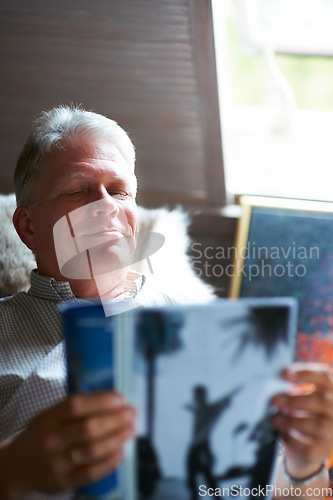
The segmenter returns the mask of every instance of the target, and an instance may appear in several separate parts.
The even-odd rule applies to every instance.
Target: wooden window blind
[[[138,202],[147,205],[182,204],[196,206],[220,206],[224,204],[225,195],[211,6],[211,0],[59,0],[52,2],[41,0],[3,0],[0,4],[0,21],[1,103],[0,128],[2,149],[0,157],[0,188],[4,192],[13,190],[12,178],[17,156],[27,136],[32,116],[40,111],[61,103],[81,103],[85,107],[113,118],[129,133],[136,147],[139,190]]]

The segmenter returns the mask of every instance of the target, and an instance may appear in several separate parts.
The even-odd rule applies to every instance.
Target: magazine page
[[[136,499],[169,500],[195,500],[206,497],[254,497],[271,498],[272,472],[276,450],[276,436],[270,425],[271,410],[269,403],[271,396],[283,387],[278,375],[283,368],[292,362],[296,324],[296,302],[292,299],[252,299],[226,300],[220,299],[209,305],[165,308],[139,309],[117,316],[118,328],[121,333],[121,349],[134,368],[133,379],[133,401],[138,409],[138,434],[136,454]],[[128,336],[130,329],[134,334],[134,354],[131,362],[128,356]],[[125,376],[123,381],[129,393],[131,382]]]

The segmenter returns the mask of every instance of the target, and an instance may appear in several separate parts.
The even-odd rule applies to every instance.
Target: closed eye
[[[130,196],[132,195],[129,193],[124,192],[120,193],[114,192],[109,192],[110,195],[114,198],[121,200],[125,199]]]
[[[81,188],[73,189],[72,191],[68,191],[67,195],[68,194],[70,196],[75,196],[82,195],[88,192],[88,188],[83,187]]]

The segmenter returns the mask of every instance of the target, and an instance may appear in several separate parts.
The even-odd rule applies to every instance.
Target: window
[[[213,0],[213,7],[217,65],[221,105],[224,158],[227,191],[231,202],[233,195],[242,193],[305,198],[333,201],[333,0]]]

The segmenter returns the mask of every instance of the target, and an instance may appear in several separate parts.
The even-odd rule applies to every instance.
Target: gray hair
[[[17,206],[32,206],[38,204],[39,192],[39,185],[43,170],[43,160],[45,156],[54,146],[61,147],[61,142],[75,135],[90,135],[101,137],[113,143],[119,150],[128,165],[134,172],[135,158],[135,152],[134,147],[127,133],[114,121],[102,115],[85,110],[78,106],[59,106],[47,111],[43,111],[34,118],[31,131],[17,161],[14,177]]]

